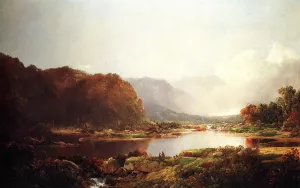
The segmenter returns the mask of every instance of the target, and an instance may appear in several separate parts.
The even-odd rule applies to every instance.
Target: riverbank
[[[232,136],[252,137],[259,138],[272,138],[276,139],[289,138],[300,138],[294,135],[290,132],[281,130],[279,126],[267,125],[248,126],[241,124],[230,124],[226,123],[194,125],[182,125],[175,123],[161,122],[163,123],[154,124],[146,129],[138,130],[118,130],[106,129],[98,130],[77,128],[71,127],[51,128],[50,131],[51,133],[44,137],[51,140],[55,142],[62,142],[74,144],[80,143],[88,141],[114,141],[131,140],[150,139],[154,139],[163,138],[161,139],[175,138],[197,131],[211,130],[225,133]]]
[[[69,187],[92,188],[97,186],[112,187],[143,187],[147,188],[154,187],[222,187],[263,187],[268,188],[275,187],[298,187],[293,185],[299,185],[300,172],[299,147],[286,150],[279,148],[271,148],[253,149],[245,148],[241,146],[237,147],[229,146],[213,148],[194,149],[184,150],[177,155],[172,157],[161,155],[157,157],[149,155],[146,151],[138,150],[109,158],[87,157],[78,155],[68,156],[49,157],[42,159],[24,158],[24,154],[28,154],[29,150],[18,146],[10,145],[13,147],[7,151],[20,152],[17,156],[25,163],[16,168],[19,175],[19,181],[15,182],[16,187],[32,186],[37,187],[43,187],[46,185],[50,187]],[[22,180],[24,173],[26,174],[26,178]]]
[[[70,141],[78,143],[89,141],[115,141],[132,140],[136,140],[156,138],[165,138],[163,139],[172,138],[176,138],[185,134],[188,134],[197,131],[204,131],[206,130],[205,126],[201,125],[196,128],[191,128],[187,129],[183,128],[174,129],[170,129],[155,131],[131,130],[117,131],[110,129],[106,129],[106,130],[83,133],[81,129],[69,128],[55,128],[51,129],[52,137],[54,139],[67,142]]]
[[[131,130],[117,131],[109,129],[105,129],[101,131],[96,131],[84,132],[80,129],[70,128],[55,128],[51,129],[50,134],[46,135],[42,140],[32,138],[28,138],[26,141],[30,144],[40,145],[47,146],[51,146],[70,147],[78,145],[84,145],[93,143],[110,142],[114,143],[121,142],[128,142],[130,141],[135,142],[151,140],[162,139],[169,139],[180,138],[187,134],[206,131],[206,127],[202,125],[197,128],[188,126],[189,129],[184,128],[168,129],[156,131]],[[256,145],[258,141],[260,145],[259,147],[272,146],[276,147],[277,146],[296,146],[300,145],[300,137],[292,137],[289,132],[283,132],[277,128],[273,128],[265,127],[266,128],[256,127],[252,126],[244,127],[238,125],[234,127],[228,127],[226,130],[217,128],[213,129],[207,129],[211,132],[221,133],[226,136],[231,137],[246,138],[246,144],[250,143],[249,147],[253,147],[257,147]],[[251,144],[252,141],[255,144],[252,146]],[[199,139],[196,137],[192,139]],[[210,139],[209,137],[204,139]],[[241,145],[245,145],[245,144],[241,143]]]
[[[265,180],[270,180],[275,177],[264,174],[267,171],[271,172],[273,168],[284,169],[282,166],[289,167],[292,172],[288,175],[299,177],[299,161],[296,159],[295,167],[290,167],[290,163],[286,161],[289,156],[298,157],[299,160],[299,154],[296,152],[285,155],[287,152],[280,150],[280,152],[276,151],[269,152],[256,150],[257,149],[246,150],[241,147],[232,147],[228,146],[226,147],[214,148],[198,149],[183,151],[177,157],[147,157],[143,156],[130,158],[126,159],[123,167],[126,172],[136,174],[133,178],[124,174],[120,178],[117,173],[116,179],[112,173],[110,182],[116,187],[197,187],[201,186],[206,187],[214,187],[230,185],[236,187],[245,186],[245,183],[249,183],[259,185],[265,184],[265,187],[272,187],[272,182],[262,182],[261,176],[264,175]],[[238,183],[236,177],[240,179]],[[274,175],[276,177],[281,173]],[[288,174],[281,174],[284,176]]]
[[[203,186],[206,187],[221,187],[225,184],[231,182],[235,187],[239,187],[250,182],[257,182],[257,187],[269,187],[265,182],[261,182],[261,178],[256,178],[264,176],[266,180],[270,181],[279,177],[291,178],[295,175],[298,179],[299,155],[291,146],[278,147],[270,145],[265,146],[277,140],[265,137],[259,140],[250,138],[225,138],[222,136],[230,134],[220,132],[208,131],[197,132],[190,130],[184,139],[180,138],[174,139],[154,139],[156,143],[152,144],[156,148],[154,153],[159,152],[166,146],[172,150],[176,149],[176,154],[168,155],[169,150],[165,151],[167,155],[161,157],[145,152],[150,146],[147,138],[117,138],[118,141],[113,141],[114,138],[110,138],[106,141],[97,142],[89,144],[84,144],[88,141],[79,144],[80,150],[89,155],[75,153],[74,147],[62,147],[61,150],[55,146],[50,150],[46,150],[48,155],[37,159],[37,163],[34,168],[33,174],[37,174],[41,171],[45,171],[46,174],[42,177],[37,176],[28,178],[33,178],[32,182],[44,182],[44,184],[52,183],[58,187],[64,187],[64,179],[56,179],[57,174],[71,180],[82,187],[92,187],[94,180],[98,185],[103,184],[107,187],[195,187]],[[182,146],[187,146],[184,140],[191,144],[189,148],[199,148],[193,143],[201,143],[201,139],[206,143],[210,143],[210,141],[219,142],[215,145],[227,143],[235,144],[247,142],[254,143],[259,142],[259,148],[245,148],[241,146],[237,147],[232,146],[209,148],[182,150]],[[131,151],[135,148],[145,148],[145,150],[138,150],[128,153],[124,151]],[[69,135],[82,135],[77,132],[73,132]],[[280,174],[286,171],[288,169],[290,174]],[[287,152],[291,152],[290,157],[286,157]],[[291,139],[295,142],[298,138],[284,138]],[[106,157],[96,157],[101,155],[105,153]],[[280,170],[272,175],[274,169]],[[141,134],[135,131],[130,134]],[[212,177],[218,177],[218,179],[209,179]],[[235,182],[237,177],[240,182]],[[279,183],[284,181],[279,178]],[[300,146],[295,148],[300,150]],[[289,181],[293,182],[293,178]]]
[[[244,185],[251,183],[252,186],[263,187],[270,187],[284,183],[288,188],[299,178],[299,153],[294,149],[288,154],[284,151],[275,149],[271,150],[246,149],[239,147],[226,146],[226,147],[211,148],[187,150],[181,152],[178,156],[170,157],[158,157],[150,156],[145,152],[141,151],[137,151],[124,155],[120,155],[114,158],[102,159],[95,158],[88,159],[77,156],[52,160],[46,159],[52,167],[52,163],[57,165],[66,164],[73,166],[86,172],[81,178],[73,177],[74,180],[81,180],[86,187],[93,187],[93,183],[101,184],[107,187],[177,187],[247,187],[252,187]],[[56,185],[61,185],[62,182],[56,182]],[[272,169],[277,169],[276,174]],[[275,178],[277,182],[271,182]],[[70,161],[70,163],[62,162],[64,161]],[[289,180],[287,185],[285,180]],[[288,173],[284,170],[289,169]],[[63,170],[61,166],[59,169]]]

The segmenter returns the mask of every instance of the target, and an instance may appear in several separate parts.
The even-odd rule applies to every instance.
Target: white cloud
[[[280,64],[284,62],[288,62],[290,60],[298,60],[299,58],[298,54],[293,49],[282,45],[277,42],[274,42],[271,49],[270,50],[268,55],[266,59],[266,61],[270,62],[271,63],[275,63]]]
[[[252,49],[248,49],[250,50],[244,50],[237,54],[230,60],[224,63],[219,65],[216,70],[216,74],[222,79],[226,82],[230,84],[238,85],[245,82],[255,79],[259,75],[257,74],[264,64],[263,60],[259,57],[256,51]]]
[[[76,68],[74,69],[86,70],[91,69],[92,66],[89,64],[79,64],[72,67]]]

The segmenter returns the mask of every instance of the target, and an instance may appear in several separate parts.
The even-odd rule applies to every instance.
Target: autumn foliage
[[[37,123],[47,123],[65,125],[82,125],[88,123],[96,127],[103,128],[114,128],[123,129],[126,125],[137,124],[144,119],[145,115],[142,100],[138,98],[134,90],[129,83],[123,80],[116,74],[88,74],[82,71],[66,67],[42,70],[32,65],[26,67],[17,58],[13,58],[4,54],[0,53],[0,75],[1,97],[0,95],[1,116],[5,117],[0,124],[4,124],[6,129],[16,130],[18,125],[26,130],[25,125],[34,125]]]
[[[271,124],[276,123],[274,124],[284,125],[284,127],[300,127],[300,91],[296,91],[292,86],[286,86],[288,87],[283,87],[278,90],[280,96],[275,102],[271,102],[268,104],[259,104],[255,105],[251,103],[241,110],[241,114],[245,122],[252,123],[258,123],[258,122],[262,123]]]
[[[256,115],[257,108],[256,110],[256,105],[250,104],[248,105],[244,108],[241,110],[241,115],[245,118],[243,119],[247,122],[251,122],[255,121],[257,114]]]

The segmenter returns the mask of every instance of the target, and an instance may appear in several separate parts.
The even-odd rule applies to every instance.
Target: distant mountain
[[[147,115],[151,120],[156,121],[176,121],[194,123],[204,123],[203,118],[202,116],[186,114],[187,113],[180,113],[173,111],[169,109],[156,104],[150,103],[144,103],[145,108],[147,113]]]
[[[173,113],[186,113],[186,115],[191,114],[199,114],[200,110],[200,106],[197,105],[198,103],[196,99],[182,90],[175,88],[169,83],[165,80],[161,79],[157,79],[146,77],[143,78],[130,78],[126,79],[133,87],[135,89],[138,96],[140,98],[144,101],[145,108],[148,116],[153,118],[155,116],[159,114],[163,114],[166,116],[161,118],[163,119],[167,117],[171,118]],[[168,115],[165,113],[169,113]]]

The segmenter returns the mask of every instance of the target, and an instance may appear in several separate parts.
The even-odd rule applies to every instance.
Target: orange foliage
[[[41,70],[32,65],[27,68],[18,60],[0,53],[0,61],[1,67],[0,71],[4,73],[0,76],[9,87],[3,95],[2,100],[13,95],[19,96],[18,103],[22,104],[22,112],[25,117],[32,122],[52,122],[69,125],[79,124],[88,122],[98,126],[102,126],[114,128],[121,128],[112,126],[126,125],[135,123],[142,120],[146,115],[141,111],[142,105],[138,99],[135,91],[128,82],[122,80],[120,76],[116,74],[99,74],[91,75],[79,70],[76,70],[69,67],[63,67],[44,70]],[[7,106],[14,106],[13,102],[6,100]],[[119,122],[117,125],[114,122]]]
[[[256,105],[250,104],[248,105],[244,108],[240,111],[242,112],[240,112],[246,122],[254,122],[256,119],[256,109],[257,111]]]

